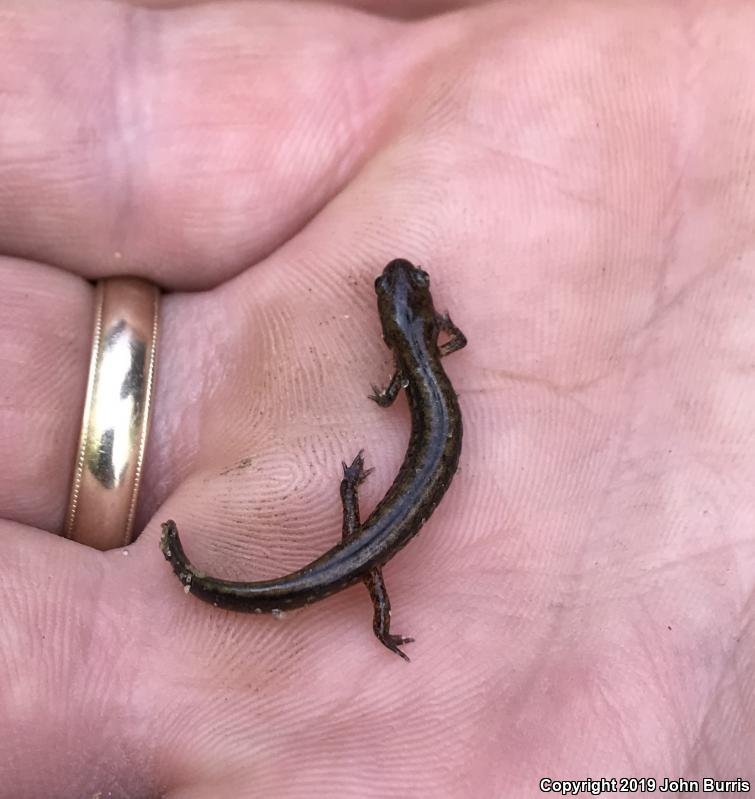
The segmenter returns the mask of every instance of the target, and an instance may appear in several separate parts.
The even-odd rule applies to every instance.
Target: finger
[[[0,516],[54,532],[62,529],[85,393],[92,332],[92,287],[81,279],[55,269],[0,257],[0,374],[2,378],[0,402]]]
[[[413,19],[446,13],[450,11],[488,3],[490,0],[335,0],[330,4],[368,12],[375,15],[405,19]],[[174,8],[191,6],[206,2],[206,0],[120,0],[130,5],[151,8]],[[290,3],[292,14],[299,3]],[[307,2],[319,2],[319,0],[303,0]]]
[[[148,606],[155,596],[148,586],[137,592],[139,566],[117,552],[110,557],[67,540],[48,535],[6,522],[0,522],[0,558],[4,569],[0,587],[3,621],[0,627],[0,714],[6,734],[0,737],[0,784],[10,788],[2,793],[20,797],[53,796],[94,796],[104,782],[122,796],[145,795],[143,769],[132,768],[140,756],[138,729],[147,727],[151,703],[139,687],[155,683],[154,671],[145,680],[143,670],[149,668],[151,645]]]
[[[142,275],[168,286],[200,287],[214,284],[264,256],[299,229],[348,180],[374,144],[375,123],[400,62],[383,57],[395,24],[348,11],[303,5],[292,15],[292,6],[264,4],[212,4],[166,12],[81,0],[67,4],[15,0],[0,10],[0,45],[4,64],[0,87],[3,120],[0,130],[0,252],[58,265],[88,277],[119,273]]]

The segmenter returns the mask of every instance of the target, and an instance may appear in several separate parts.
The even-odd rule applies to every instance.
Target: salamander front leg
[[[442,357],[450,354],[465,347],[467,343],[467,339],[460,329],[452,322],[447,312],[443,314],[436,314],[436,321],[440,329],[449,335],[449,340],[438,348]]]
[[[378,389],[373,383],[372,387],[373,393],[367,396],[382,407],[388,407],[394,402],[401,388],[406,386],[405,380],[400,371],[396,371],[393,375],[387,387],[382,390]]]
[[[390,603],[380,568],[374,568],[364,580],[370,593],[374,608],[373,629],[376,636],[385,646],[408,662],[410,658],[398,646],[412,642],[413,638],[389,633],[391,612]]]

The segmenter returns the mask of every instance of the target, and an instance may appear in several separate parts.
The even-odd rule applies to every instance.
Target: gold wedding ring
[[[150,418],[150,410],[155,373],[158,332],[159,288],[141,279],[118,277],[99,281],[96,287],[94,333],[82,425],[64,535],[81,543],[102,550],[123,546],[131,541],[137,500]]]

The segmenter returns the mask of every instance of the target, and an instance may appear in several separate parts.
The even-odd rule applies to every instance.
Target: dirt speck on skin
[[[251,466],[254,460],[250,457],[248,457],[243,459],[236,464],[227,468],[220,472],[220,476],[225,476],[234,472],[239,472],[244,470]]]

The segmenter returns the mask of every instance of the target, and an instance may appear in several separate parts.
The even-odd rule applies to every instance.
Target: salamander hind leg
[[[361,449],[349,467],[342,461],[343,473],[343,478],[340,485],[340,493],[343,512],[342,539],[345,540],[357,533],[360,525],[360,516],[358,502],[358,487],[373,470],[364,470],[363,450]]]
[[[408,662],[410,658],[398,646],[412,642],[416,639],[389,633],[391,612],[390,603],[380,568],[373,568],[364,581],[370,593],[374,608],[373,629],[376,636],[385,646]]]

